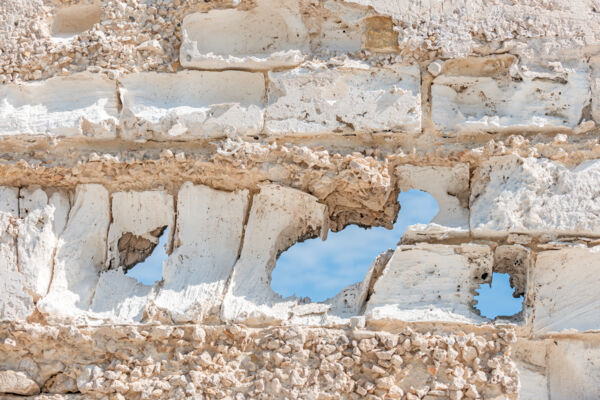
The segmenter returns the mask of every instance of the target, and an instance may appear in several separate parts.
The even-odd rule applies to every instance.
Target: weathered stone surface
[[[308,29],[304,26],[300,13],[299,2],[295,0],[276,1],[268,0],[259,0],[256,7],[248,9],[218,9],[205,13],[194,13],[185,17],[182,25],[183,39],[180,51],[181,65],[188,68],[210,69],[239,68],[248,70],[261,70],[298,65],[304,58],[303,52],[307,50]]]
[[[375,320],[399,320],[413,322],[417,321],[458,322],[475,323],[483,321],[473,308],[475,291],[481,283],[489,281],[492,275],[492,255],[489,246],[471,244],[458,246],[422,244],[411,246],[398,246],[373,288],[373,293],[367,303],[366,314],[368,318]]]
[[[18,189],[5,187],[0,187],[0,271],[2,278],[0,282],[0,319],[5,320],[21,320],[26,318],[33,312],[33,300],[30,295],[23,290],[23,277],[20,273],[18,267],[16,236],[17,236],[17,228],[15,224],[18,217]]]
[[[600,306],[600,301],[594,293],[600,279],[598,269],[600,269],[600,245],[589,249],[583,248],[569,248],[538,253],[530,285],[533,301],[532,308],[534,332],[539,333],[552,331],[573,330],[583,331],[600,329],[600,319],[597,311]]]
[[[452,167],[446,167],[403,165],[396,168],[396,174],[398,178],[398,186],[401,191],[407,191],[411,189],[417,189],[425,191],[432,195],[438,203],[439,211],[430,224],[410,225],[402,239],[406,241],[415,241],[425,237],[434,237],[439,239],[451,237],[466,237],[469,233],[469,211],[466,204],[468,200],[470,174],[468,164],[458,164]]]
[[[557,341],[549,347],[548,361],[549,381],[548,389],[553,399],[563,400],[578,399],[590,400],[600,397],[600,371],[597,362],[600,356],[600,347],[596,337],[590,341],[562,339]]]
[[[473,233],[477,236],[504,236],[509,232],[532,234],[579,234],[600,236],[600,203],[597,199],[599,187],[595,184],[600,178],[600,161],[591,160],[572,168],[544,159],[505,156],[490,159],[481,165],[475,172],[471,188],[471,208],[470,223]]]
[[[175,248],[163,267],[164,282],[155,301],[156,306],[171,315],[172,319],[177,322],[203,321],[208,315],[218,316],[227,281],[239,254],[244,225],[249,205],[249,196],[246,190],[231,192],[218,191],[205,186],[185,183],[178,193],[177,215],[177,229],[174,235]]]
[[[40,392],[39,386],[29,377],[25,373],[17,371],[6,370],[4,371],[0,371],[0,393],[5,393],[23,395],[34,395]]]
[[[235,71],[212,72],[184,71],[176,74],[167,74],[145,73],[128,75],[120,79],[120,92],[123,109],[121,113],[121,137],[128,140],[187,140],[228,136],[251,135],[259,133],[263,127],[263,115],[265,88],[264,78],[261,74]]]
[[[383,68],[374,68],[362,63],[354,62],[333,69],[321,64],[307,64],[302,68],[280,72],[269,72],[269,104],[266,110],[266,132],[275,135],[290,134],[303,135],[350,132],[362,133],[381,132],[395,132],[416,133],[420,131],[421,105],[419,90],[419,71],[417,66],[393,65]]]
[[[83,136],[99,139],[114,138],[116,134],[116,126],[118,122],[117,99],[116,87],[114,82],[93,74],[79,74],[67,77],[55,77],[42,82],[4,85],[0,86],[0,136],[30,135],[73,136]]]
[[[80,321],[91,304],[98,279],[98,275],[104,266],[106,255],[106,238],[110,220],[109,195],[105,188],[96,184],[88,184],[77,186],[74,200],[65,229],[60,237],[54,258],[54,270],[48,294],[37,303],[37,308],[51,320]]]
[[[242,322],[252,325],[268,323],[277,324],[287,321],[293,313],[302,313],[302,305],[298,304],[298,299],[290,298],[283,299],[270,288],[270,274],[274,268],[277,256],[297,241],[316,236],[326,237],[328,229],[327,207],[318,203],[315,197],[295,190],[274,185],[264,185],[258,194],[254,196],[245,232],[240,256],[234,267],[230,282],[223,302],[222,316],[225,321]],[[330,307],[315,305],[317,315]]]
[[[432,103],[432,117],[436,128],[445,133],[519,131],[551,129],[555,131],[557,127],[575,128],[582,118],[583,109],[589,104],[591,98],[586,64],[564,65],[559,62],[551,63],[548,67],[510,64],[514,59],[491,59],[489,63],[504,64],[500,66],[481,65],[481,71],[476,67],[483,61],[475,60],[460,60],[444,67],[441,74],[434,79],[431,89]]]

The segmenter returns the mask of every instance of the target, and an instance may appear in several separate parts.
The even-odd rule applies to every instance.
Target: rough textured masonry
[[[0,0],[0,398],[65,399],[408,399],[580,400],[600,398],[600,129],[600,1],[594,0],[89,0]],[[352,225],[391,227],[399,211],[398,192],[423,189],[436,198],[441,211],[430,224],[411,226],[396,247],[375,258],[364,279],[322,303],[278,296],[269,286],[278,255],[295,243]],[[488,320],[475,309],[477,288],[490,282],[494,272],[509,273],[515,296],[524,296],[523,311],[515,315]],[[169,235],[162,280],[150,287],[124,274],[148,256],[166,230]]]

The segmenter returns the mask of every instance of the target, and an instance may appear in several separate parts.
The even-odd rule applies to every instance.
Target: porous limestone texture
[[[321,134],[329,132],[393,132],[398,131],[412,133],[420,131],[421,105],[419,89],[419,72],[416,66],[391,65],[385,68],[374,68],[362,63],[355,62],[331,69],[324,65],[312,65],[289,71],[269,73],[269,102],[266,112],[266,131],[271,135],[292,134]]]
[[[433,122],[438,129],[446,134],[468,132],[496,132],[504,130],[515,132],[521,132],[531,130],[542,131],[551,127],[554,131],[558,127],[575,128],[581,120],[584,107],[589,106],[590,100],[590,90],[587,64],[583,63],[572,65],[565,65],[557,61],[540,66],[517,65],[515,59],[493,58],[489,60],[472,59],[451,61],[442,67],[441,74],[435,77],[431,89]],[[488,64],[501,64],[492,67]]]
[[[595,0],[421,0],[0,0],[0,399],[73,400],[221,399],[514,400],[590,400],[600,398],[600,281],[600,53],[600,3]],[[270,287],[280,254],[304,240],[322,239],[349,226],[391,228],[391,238],[362,266],[363,279],[349,280],[337,294],[317,303],[301,292],[286,299]],[[497,317],[482,310],[485,284],[495,288],[498,273],[508,275],[513,297],[523,301],[519,313]],[[397,227],[423,211],[420,204],[398,202],[398,194],[415,189],[429,193],[439,205],[437,216],[398,233]],[[154,267],[155,276],[138,280],[134,272]],[[339,275],[357,276],[355,265],[343,265]],[[300,275],[309,273],[304,259],[294,261]],[[339,250],[352,259],[354,239]]]
[[[600,178],[600,163],[597,159],[584,162],[572,168],[544,159],[529,157],[505,156],[491,159],[485,162],[475,171],[471,191],[471,208],[470,224],[474,234],[481,237],[506,235],[507,233],[548,234],[581,234],[591,236],[600,236],[600,203],[598,199],[600,192],[597,183]]]

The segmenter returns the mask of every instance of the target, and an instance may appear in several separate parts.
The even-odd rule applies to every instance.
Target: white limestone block
[[[89,318],[93,320],[91,324],[106,323],[122,323],[126,324],[131,323],[141,322],[146,308],[149,302],[154,296],[155,290],[154,286],[148,286],[138,282],[135,278],[125,276],[122,269],[102,271],[95,288],[95,293],[90,308]]]
[[[25,320],[34,310],[34,304],[31,295],[26,292],[23,287],[23,276],[19,271],[17,253],[17,235],[16,222],[18,218],[18,188],[0,187],[0,320]]]
[[[553,345],[549,345],[548,364],[548,370],[549,390],[552,400],[595,400],[600,398],[600,366],[597,362],[600,358],[600,347],[597,341],[581,339],[555,339]]]
[[[174,222],[174,206],[173,197],[163,191],[148,191],[138,192],[131,191],[112,193],[112,220],[108,232],[108,248],[105,268],[112,268],[102,272],[96,286],[90,309],[90,317],[99,321],[123,323],[131,323],[140,322],[146,307],[154,296],[154,288],[140,283],[134,278],[129,277],[124,274],[118,246],[119,240],[124,233],[129,233],[157,244],[159,239],[149,233],[158,228],[168,227],[172,237]]]
[[[298,299],[291,297],[283,299],[270,288],[271,273],[275,266],[278,255],[298,241],[318,235],[325,237],[328,230],[328,214],[326,206],[319,203],[315,197],[297,190],[269,184],[262,186],[260,192],[253,197],[251,210],[246,227],[241,255],[234,267],[230,282],[222,305],[222,317],[224,321],[242,322],[250,325],[283,323],[289,319],[294,309],[300,314],[305,315],[325,312],[330,307],[323,304],[298,304]]]
[[[449,237],[465,237],[469,235],[469,210],[461,205],[459,195],[467,199],[469,191],[470,170],[468,164],[457,164],[451,167],[439,166],[426,166],[402,165],[396,168],[396,175],[398,179],[398,184],[401,191],[407,191],[411,189],[419,189],[427,192],[435,198],[439,208],[439,212],[429,224],[420,224],[408,226],[402,239],[417,240],[424,237],[434,237],[438,239],[445,239]]]
[[[302,68],[279,72],[269,72],[269,102],[266,112],[265,130],[272,135],[283,135],[287,134],[306,135],[340,132],[400,132],[415,133],[420,132],[421,124],[420,75],[418,66],[395,65],[379,68],[370,67],[365,64],[354,62],[332,69],[320,64],[307,64]]]
[[[572,234],[600,236],[600,201],[598,201],[600,176],[600,160],[589,160],[573,168],[568,168],[562,164],[545,159],[525,158],[511,155],[492,158],[482,164],[476,171],[472,180],[470,226],[474,235],[478,237],[489,237],[506,236],[509,232],[533,234]]]
[[[519,400],[532,400],[547,399],[549,398],[548,391],[548,380],[544,369],[540,368],[534,368],[526,363],[516,362],[519,373],[519,379],[520,383],[519,396]]]
[[[564,330],[576,330],[581,331],[600,330],[600,297],[597,292],[600,284],[600,245],[592,248],[568,248],[538,253],[531,278],[530,290],[533,290],[532,297],[531,312],[533,316],[533,329],[535,333],[557,332]]]
[[[112,193],[112,221],[108,233],[108,249],[106,265],[115,269],[122,265],[118,248],[119,239],[127,232],[158,244],[158,239],[149,233],[158,228],[167,227],[172,238],[175,217],[173,196],[163,191],[145,191],[141,192],[130,191]],[[169,246],[167,252],[171,251]]]
[[[23,282],[23,289],[33,297],[35,301],[47,294],[52,276],[54,254],[59,238],[65,228],[70,207],[69,199],[67,193],[60,191],[54,192],[50,197],[40,188],[35,186],[20,189],[20,220],[19,218],[17,247],[19,256],[19,267]]]
[[[48,294],[37,303],[38,309],[44,314],[48,320],[77,322],[85,320],[85,312],[89,309],[97,282],[99,273],[104,266],[106,254],[106,239],[110,220],[109,199],[109,194],[103,186],[96,184],[85,184],[77,186],[73,205],[70,211],[67,224],[59,240],[54,259],[54,272]]]
[[[180,50],[180,64],[186,68],[213,69],[228,69],[237,68],[249,70],[262,70],[299,65],[305,58],[302,53],[308,51],[308,32],[303,23],[298,0],[258,0],[255,7],[248,9],[214,9],[208,12],[196,13],[185,16],[182,25],[183,40]]]
[[[262,131],[265,90],[265,83],[263,74],[238,71],[208,72],[202,71],[185,71],[171,74],[150,72],[146,73],[129,74],[120,79],[120,93],[123,106],[121,115],[122,137],[127,140],[188,140],[193,139],[257,134]]]
[[[584,107],[589,104],[590,92],[587,65],[583,63],[572,66],[556,64],[554,70],[550,71],[534,67],[530,70],[523,67],[521,71],[512,75],[504,74],[497,76],[469,76],[469,68],[465,69],[464,73],[442,73],[434,79],[431,89],[432,103],[432,117],[435,125],[442,133],[467,132],[492,132],[534,130],[565,128],[574,128],[579,124]]]
[[[164,282],[154,302],[156,306],[169,313],[174,321],[179,323],[188,322],[201,322],[209,315],[218,315],[224,294],[226,283],[232,271],[233,266],[239,255],[244,224],[249,204],[249,195],[247,190],[228,192],[219,191],[202,185],[195,185],[185,182],[180,189],[177,198],[177,229],[174,236],[175,248],[163,267]]]
[[[491,279],[493,262],[491,250],[488,246],[471,244],[455,245],[420,244],[411,246],[399,245],[374,286],[374,292],[368,300],[365,315],[371,320],[399,320],[411,322],[424,321],[478,323],[485,321],[473,308],[475,291],[481,284]]]
[[[60,76],[41,81],[16,84],[0,85],[0,136],[33,135],[48,135],[65,137],[82,136],[97,138],[114,138],[116,134],[116,126],[118,121],[117,98],[116,86],[114,82],[101,76],[88,73],[79,73],[66,77]]]

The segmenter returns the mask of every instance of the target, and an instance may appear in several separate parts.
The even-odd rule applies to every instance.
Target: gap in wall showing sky
[[[435,217],[439,209],[436,200],[428,193],[414,189],[399,194],[398,200],[401,206],[397,220],[392,230],[381,227],[363,228],[352,225],[338,232],[330,232],[325,243],[319,238],[310,239],[294,245],[280,255],[272,275],[271,287],[276,292],[285,297],[293,295],[300,297],[308,297],[313,301],[321,301],[334,296],[344,287],[363,280],[370,265],[378,255],[390,249],[395,249],[406,229],[410,225],[421,223],[427,224]]]

